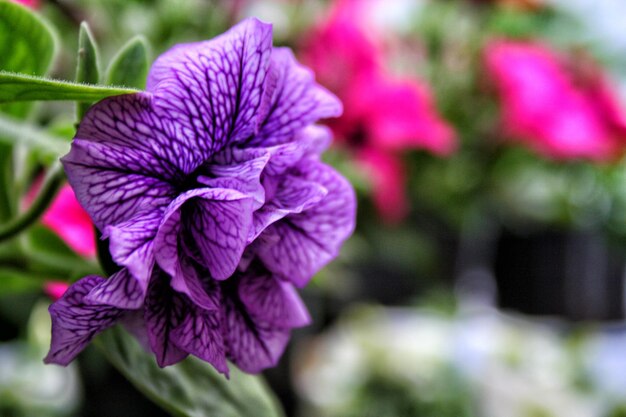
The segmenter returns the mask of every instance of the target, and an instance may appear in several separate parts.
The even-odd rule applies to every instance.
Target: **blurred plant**
[[[336,134],[337,142],[347,148],[354,156],[358,164],[364,169],[372,184],[374,202],[383,219],[392,222],[399,222],[407,215],[409,207],[405,196],[406,174],[402,159],[402,152],[414,149],[425,149],[439,155],[448,155],[456,149],[453,129],[437,115],[429,89],[424,83],[411,76],[397,76],[387,69],[385,48],[382,44],[382,36],[373,29],[363,17],[371,3],[365,0],[338,0],[333,5],[328,15],[306,37],[301,52],[303,58],[315,71],[320,82],[338,94],[344,103],[345,110],[343,116],[329,124]]]
[[[75,415],[82,396],[78,370],[76,365],[65,368],[45,366],[41,361],[41,357],[45,352],[49,343],[50,336],[49,331],[50,323],[46,302],[35,304],[28,325],[28,338],[24,341],[16,341],[5,343],[0,343],[0,416],[26,417],[35,415],[45,417],[58,417]]]
[[[515,138],[545,156],[563,160],[581,158],[597,161],[615,160],[621,154],[626,141],[626,113],[621,109],[604,76],[598,68],[592,67],[578,71],[579,75],[566,72],[560,58],[546,46],[536,42],[527,42],[501,40],[490,42],[485,49],[487,76],[492,79],[502,100],[503,135]],[[577,62],[583,61],[578,57]]]
[[[424,308],[393,309],[362,305],[347,313],[330,329],[318,337],[301,342],[297,351],[295,372],[297,387],[309,406],[303,410],[302,416],[430,416],[528,417],[545,416],[607,417],[618,414],[624,405],[615,400],[626,387],[625,379],[619,375],[625,360],[614,355],[620,351],[624,337],[624,329],[587,329],[584,338],[574,329],[564,333],[562,322],[543,323],[500,314],[495,311],[475,308],[462,303],[456,314],[448,317]],[[584,373],[595,376],[583,387],[578,382],[578,375]],[[608,357],[602,354],[610,348],[615,354]],[[617,367],[611,371],[604,367],[610,364]],[[608,384],[602,377],[612,375]]]

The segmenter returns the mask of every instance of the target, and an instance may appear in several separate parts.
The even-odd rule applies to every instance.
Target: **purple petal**
[[[195,155],[194,151],[187,151],[177,138],[179,129],[167,118],[154,112],[151,95],[142,93],[108,98],[94,105],[81,122],[70,152],[62,160],[70,183],[76,193],[77,199],[90,215],[99,229],[128,220],[141,211],[167,205],[177,192],[172,184],[182,180],[186,166],[192,163],[181,154]]]
[[[176,344],[183,350],[190,353],[211,364],[221,373],[228,375],[228,368],[226,360],[224,342],[222,334],[222,326],[220,311],[210,312],[192,305],[188,305],[185,312],[185,316],[182,323],[172,332],[172,337]]]
[[[172,284],[176,289],[183,279],[177,275],[178,263],[180,253],[178,236],[181,235],[185,241],[193,241],[201,259],[199,259],[215,279],[225,279],[231,276],[235,270],[245,248],[248,234],[252,226],[252,213],[253,199],[235,190],[209,188],[192,190],[181,195],[168,207],[164,221],[160,228],[155,241],[156,260],[162,268],[174,277]]]
[[[120,308],[121,309],[137,309],[141,307],[145,298],[147,283],[145,285],[132,275],[126,267],[94,287],[85,297],[84,301],[89,304],[102,305]]]
[[[185,299],[170,288],[169,277],[156,267],[149,285],[145,302],[144,318],[151,348],[155,355],[159,366],[163,367],[174,364],[184,359],[189,354],[177,346],[172,337],[172,331],[183,322],[185,309]]]
[[[92,289],[104,281],[101,277],[92,275],[83,278],[72,285],[59,300],[52,304],[49,308],[52,321],[52,337],[50,350],[43,362],[48,363],[54,363],[65,366],[77,356],[97,334],[116,323],[122,315],[124,311],[117,308],[99,305],[93,305],[85,302],[84,298]]]
[[[272,27],[255,19],[247,19],[222,35],[208,41],[179,45],[159,57],[152,66],[146,87],[158,98],[159,104],[171,117],[184,123],[185,136],[193,145],[195,149],[206,149],[216,153],[227,143],[241,142],[257,132],[259,122],[258,117],[264,94],[264,87],[272,50]]]
[[[189,256],[188,250],[185,246],[182,252],[186,252],[180,257],[176,273],[176,279],[172,279],[172,287],[177,290],[187,295],[193,302],[197,306],[207,310],[219,310],[221,296],[217,282],[211,276],[209,272],[196,261]]]
[[[265,175],[277,176],[282,174],[290,168],[297,164],[303,157],[318,157],[328,146],[332,139],[332,133],[327,127],[311,125],[301,129],[296,134],[293,141],[278,145],[266,148],[260,148],[265,150],[270,154],[270,158],[264,171]]]
[[[265,193],[261,183],[261,175],[268,161],[270,156],[268,152],[262,149],[249,149],[225,148],[223,151],[213,157],[211,161],[211,165],[206,169],[209,171],[210,176],[198,176],[198,182],[210,188],[222,188],[235,190],[252,197],[255,201],[254,209],[260,207],[265,200]]]
[[[163,218],[163,210],[157,209],[139,213],[127,221],[106,228],[105,232],[108,236],[110,240],[110,252],[113,259],[117,264],[127,267],[134,277],[140,282],[145,293],[154,263],[153,239],[155,238],[159,226]]]
[[[199,275],[197,271],[204,268],[197,268],[192,259],[200,257],[188,249],[184,242],[185,238],[181,234],[181,214],[179,208],[184,201],[181,197],[171,208],[170,212],[166,213],[165,220],[160,228],[154,243],[156,259],[159,266],[171,276],[171,286],[177,291],[187,295],[195,304],[208,310],[215,309],[218,302],[205,289],[203,284],[208,284],[210,281]],[[190,192],[191,196],[202,191],[197,190]]]
[[[226,297],[223,304],[225,321],[224,330],[224,336],[227,349],[227,357],[243,371],[251,373],[258,373],[264,369],[275,365],[282,354],[289,339],[290,333],[289,329],[274,327],[270,324],[258,321],[246,311],[245,306],[238,300],[236,293]]]
[[[256,265],[243,273],[238,289],[238,294],[249,315],[256,320],[268,323],[277,328],[291,328],[304,326],[310,324],[311,319],[306,307],[300,298],[292,284],[276,278],[264,268]]]
[[[270,109],[258,134],[253,138],[251,143],[255,146],[271,146],[289,141],[299,129],[323,118],[340,116],[342,112],[342,106],[338,98],[315,82],[313,72],[297,62],[291,50],[287,48],[274,48],[272,53],[270,70],[272,78],[276,84],[270,103]]]
[[[134,336],[141,346],[147,351],[151,351],[151,348],[147,331],[144,318],[144,309],[139,310],[130,310],[120,319],[120,323],[130,334]]]
[[[262,246],[258,255],[270,271],[278,274],[299,286],[304,286],[316,272],[337,255],[341,244],[353,231],[355,224],[356,201],[353,189],[345,179],[330,167],[318,161],[309,160],[300,162],[299,168],[302,179],[317,182],[328,190],[328,194],[317,204],[305,210],[301,213],[291,214],[267,228],[261,236],[266,233],[280,236],[280,241],[273,245]]]
[[[321,201],[327,195],[327,190],[322,186],[316,182],[306,180],[290,175],[284,175],[277,184],[272,196],[268,196],[269,200],[265,205],[258,210],[254,212],[253,223],[253,232],[249,239],[251,241],[257,238],[268,226],[290,214],[300,213]]]

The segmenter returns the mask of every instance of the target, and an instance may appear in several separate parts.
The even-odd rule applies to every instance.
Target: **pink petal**
[[[505,133],[523,142],[543,155],[557,159],[584,158],[599,161],[613,159],[619,152],[615,138],[616,133],[608,120],[613,119],[624,121],[624,116],[615,107],[615,103],[606,97],[606,92],[598,92],[605,101],[598,101],[594,94],[573,82],[572,77],[556,54],[547,47],[538,43],[510,41],[492,41],[485,50],[485,61],[487,72],[493,80],[502,100],[502,114]]]
[[[374,148],[367,148],[358,153],[358,162],[368,175],[372,184],[374,203],[383,220],[391,224],[398,223],[402,221],[407,215],[409,210],[409,204],[405,192],[406,175],[404,166],[400,158],[392,154],[381,151]]]
[[[40,3],[39,0],[11,0],[14,2],[23,5],[32,9],[36,9],[40,7]]]
[[[42,223],[53,231],[72,249],[79,254],[88,257],[94,257],[96,253],[95,233],[92,221],[76,199],[72,188],[67,184],[62,187],[57,196],[43,216]]]
[[[47,295],[54,301],[60,299],[69,287],[69,283],[58,281],[48,281],[43,285],[43,289],[46,295]]]

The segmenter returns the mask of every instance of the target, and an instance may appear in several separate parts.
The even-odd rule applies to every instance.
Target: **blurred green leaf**
[[[48,70],[54,58],[57,48],[56,36],[48,25],[40,18],[27,8],[12,2],[0,1],[0,56],[0,71],[19,72],[34,75],[44,75]],[[5,142],[0,144],[0,221],[5,221],[12,216],[15,205],[15,197],[12,193],[14,173],[12,145],[6,141],[6,135],[11,135],[15,140],[22,136],[20,132],[9,133],[0,127],[0,141]],[[0,112],[22,119],[26,117],[32,107],[32,103],[8,103],[0,105]]]
[[[138,92],[138,90],[127,88],[111,86],[82,84],[39,77],[29,76],[24,74],[10,73],[4,71],[0,71],[0,103],[4,103],[16,101],[61,100],[84,101],[96,101],[111,96]]]
[[[11,2],[0,1],[0,39],[5,40],[0,43],[0,70],[8,72],[17,72],[32,75],[43,75],[48,71],[56,52],[56,37],[48,25],[40,18],[27,8]],[[29,108],[29,104],[21,103],[0,106],[1,111],[19,117],[24,117]]]
[[[0,142],[12,144],[19,143],[41,150],[56,156],[63,155],[69,151],[69,143],[63,139],[48,133],[38,128],[31,124],[6,116],[0,115],[0,131],[4,134],[0,136]]]
[[[78,48],[76,76],[75,80],[77,83],[98,84],[100,80],[99,61],[99,55],[97,45],[86,21],[82,22],[80,26]],[[93,102],[94,101],[78,101],[76,105],[77,121],[80,121]]]
[[[23,268],[11,268],[5,267],[0,269],[0,293],[4,296],[28,292],[39,291],[44,281],[44,277],[40,274],[24,271]]]
[[[245,374],[232,367],[229,381],[210,365],[194,357],[190,357],[176,365],[161,369],[157,365],[152,354],[147,353],[131,336],[118,326],[105,332],[96,339],[97,344],[113,365],[147,396],[175,416],[184,417],[264,417],[283,416],[273,396],[260,377]]]
[[[120,85],[133,88],[144,89],[149,68],[149,49],[148,44],[144,37],[137,36],[125,44],[113,59],[107,72],[107,84],[114,85]]]

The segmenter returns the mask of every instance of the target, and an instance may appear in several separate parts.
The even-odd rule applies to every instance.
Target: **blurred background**
[[[297,331],[279,366],[265,374],[290,417],[626,417],[626,331],[625,320],[626,223],[626,3],[622,0],[183,0],[20,0],[57,27],[61,54],[50,74],[59,79],[74,79],[79,22],[87,20],[101,49],[103,68],[129,39],[138,34],[146,37],[154,57],[177,43],[211,38],[245,17],[255,16],[274,25],[275,44],[291,46],[300,60],[314,70],[318,81],[339,96],[345,105],[342,118],[325,121],[335,132],[335,141],[325,158],[353,182],[359,198],[357,229],[337,260],[320,273],[303,292],[315,324]],[[42,365],[50,333],[46,305],[65,290],[66,283],[98,269],[92,227],[69,188],[63,188],[41,222],[17,241],[0,244],[0,416],[166,416],[140,394],[91,347],[69,368]],[[71,104],[40,104],[31,118],[43,128],[71,140],[73,129]],[[2,188],[0,196],[17,192],[26,207],[48,161],[35,157],[25,165],[21,190]],[[16,246],[30,256],[15,257]]]

